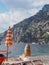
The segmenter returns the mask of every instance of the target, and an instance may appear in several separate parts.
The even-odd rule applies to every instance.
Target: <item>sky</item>
[[[0,33],[1,33],[8,29],[8,26],[11,26],[12,28],[13,25],[18,23],[24,19],[34,15],[40,10],[42,9],[42,8],[45,4],[49,4],[49,0],[0,0]]]

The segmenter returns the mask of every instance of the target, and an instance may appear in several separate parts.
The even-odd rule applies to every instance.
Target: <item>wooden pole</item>
[[[7,62],[8,60],[8,54],[9,46],[7,44]]]

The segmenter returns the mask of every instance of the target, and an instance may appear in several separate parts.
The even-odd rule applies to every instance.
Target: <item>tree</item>
[[[43,36],[46,44],[47,43],[49,42],[49,34],[45,33]]]

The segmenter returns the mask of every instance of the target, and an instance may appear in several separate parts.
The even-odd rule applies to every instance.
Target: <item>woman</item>
[[[28,59],[29,61],[31,58],[31,54],[30,45],[28,44],[26,44],[23,54],[19,57],[20,59],[24,60]]]

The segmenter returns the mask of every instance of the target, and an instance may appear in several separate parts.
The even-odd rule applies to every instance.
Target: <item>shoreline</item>
[[[46,55],[47,56],[48,55],[49,57],[49,54],[47,53],[44,53],[40,54],[35,54],[31,55],[32,57],[37,56],[42,56]],[[10,58],[13,57],[17,57],[16,58],[22,55],[22,54],[18,55],[14,55],[8,57]],[[6,57],[5,53],[4,54]]]
[[[31,57],[38,56],[49,56],[49,54],[45,53],[47,54],[44,53],[43,54],[31,55]],[[14,56],[10,56],[12,57],[15,57],[16,56],[16,57],[20,56],[21,55],[16,55]]]

